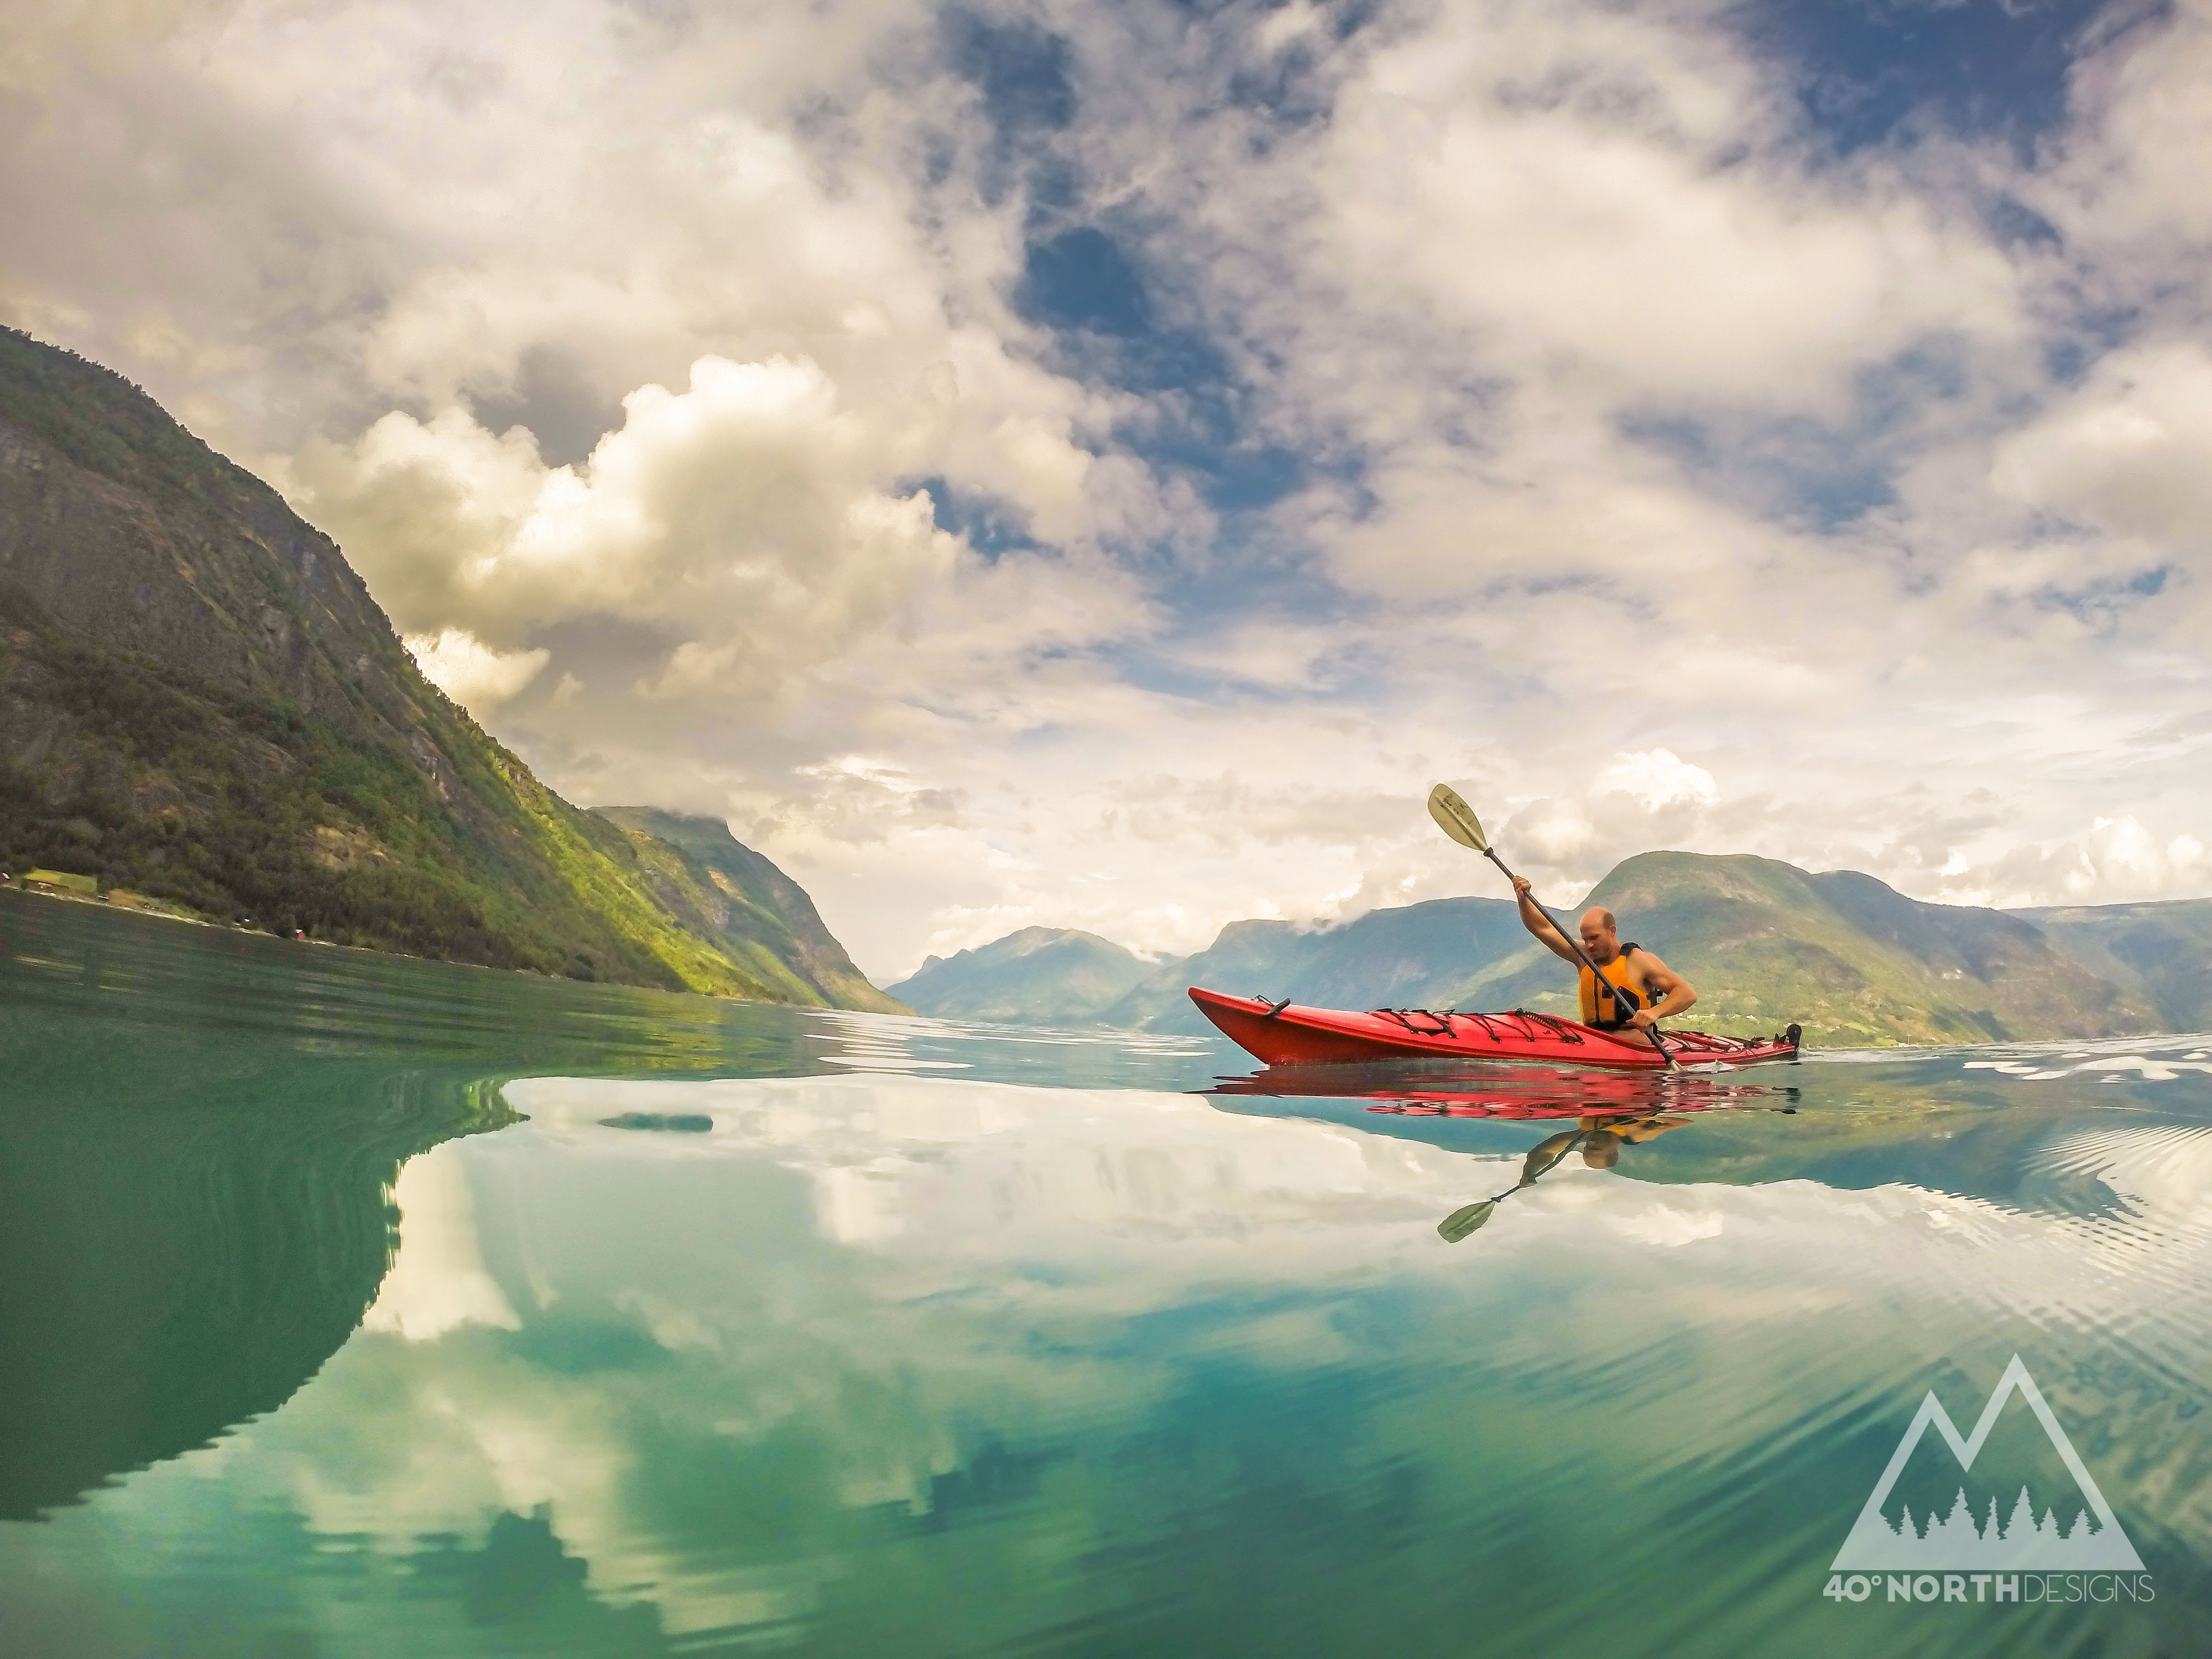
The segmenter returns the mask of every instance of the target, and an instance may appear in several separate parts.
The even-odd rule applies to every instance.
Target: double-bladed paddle
[[[1439,783],[1432,789],[1427,805],[1432,817],[1451,839],[1487,857],[1511,883],[1516,878],[1492,847],[1472,809],[1449,786]],[[1607,984],[1603,976],[1583,948],[1577,934],[1570,933],[1530,892],[1530,901],[1601,986]],[[1647,1029],[1656,1048],[1669,1068],[1678,1066],[1655,1023]]]

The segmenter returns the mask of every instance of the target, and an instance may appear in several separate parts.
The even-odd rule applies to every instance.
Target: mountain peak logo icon
[[[1963,1437],[1932,1391],[1927,1394],[1834,1561],[1831,1571],[1871,1571],[2001,1570],[2017,1571],[2143,1571],[2142,1562],[2018,1355],[2013,1356],[1970,1436]],[[1923,1536],[1908,1522],[1900,1528],[1883,1518],[1883,1506],[1929,1426],[1934,1425],[1966,1474],[1988,1439],[2005,1402],[2015,1391],[2022,1397],[2078,1488],[2086,1507],[2069,1529],[2061,1530],[2056,1513],[2038,1521],[2025,1490],[2008,1522],[2000,1527],[1993,1506],[1985,1523],[1978,1522],[1962,1501],[1948,1517],[1929,1520]]]

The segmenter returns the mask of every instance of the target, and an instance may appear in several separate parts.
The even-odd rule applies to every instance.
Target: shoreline
[[[635,984],[621,981],[576,979],[534,970],[350,944],[310,936],[303,939],[288,938],[264,928],[244,927],[197,915],[112,902],[106,897],[92,897],[32,887],[13,879],[0,886],[0,895],[10,894],[82,906],[116,915],[142,917],[285,944],[317,947],[367,957],[401,961],[530,978],[548,985],[568,985],[651,993],[745,1006],[774,1007],[843,1014],[865,1014],[872,1011],[719,995],[684,988]]]

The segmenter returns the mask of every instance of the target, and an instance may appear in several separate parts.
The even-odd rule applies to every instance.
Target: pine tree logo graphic
[[[2020,1358],[2014,1355],[1969,1437],[1963,1437],[1931,1390],[1923,1400],[1830,1569],[1839,1571],[2002,1570],[2015,1571],[2143,1571],[2143,1564]],[[1972,1514],[1962,1489],[1949,1515],[1927,1520],[1924,1534],[1914,1528],[1908,1510],[1901,1526],[1885,1520],[1882,1510],[1912,1454],[1931,1424],[1948,1444],[1966,1474],[1989,1437],[2006,1401],[2018,1391],[2078,1488],[2085,1508],[2063,1528],[2056,1509],[2039,1516],[2026,1487],[2002,1524],[1994,1498],[1984,1517]]]

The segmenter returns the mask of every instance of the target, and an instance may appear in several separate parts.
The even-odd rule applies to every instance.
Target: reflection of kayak
[[[1560,1018],[1518,1011],[1499,1014],[1437,1013],[1425,1010],[1379,1010],[1358,1012],[1279,1005],[1191,988],[1189,994],[1200,1011],[1237,1044],[1271,1066],[1338,1063],[1414,1056],[1533,1060],[1629,1070],[1663,1069],[1666,1060],[1644,1045]],[[1668,1043],[1680,1065],[1739,1065],[1795,1059],[1799,1048],[1795,1029],[1769,1039],[1735,1039],[1675,1030],[1665,1033]]]
[[[1285,1098],[1313,1097],[1366,1102],[1366,1111],[1418,1115],[1541,1120],[1601,1117],[1628,1118],[1711,1110],[1794,1110],[1797,1091],[1701,1076],[1577,1070],[1510,1063],[1400,1060],[1363,1064],[1291,1066],[1218,1080],[1209,1094]]]

